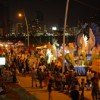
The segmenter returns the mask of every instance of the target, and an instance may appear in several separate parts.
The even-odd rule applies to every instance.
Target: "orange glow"
[[[20,13],[17,15],[20,17],[22,17],[22,14]]]

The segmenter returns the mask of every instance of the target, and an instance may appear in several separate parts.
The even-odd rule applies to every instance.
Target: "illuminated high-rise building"
[[[9,33],[9,11],[8,7],[7,7],[2,4],[0,4],[0,35],[3,36],[4,36]]]

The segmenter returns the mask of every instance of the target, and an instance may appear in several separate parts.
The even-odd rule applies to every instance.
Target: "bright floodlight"
[[[52,27],[52,30],[55,30],[53,31],[57,30],[57,27],[53,26],[55,27]]]
[[[0,65],[5,65],[6,61],[5,57],[0,57]]]

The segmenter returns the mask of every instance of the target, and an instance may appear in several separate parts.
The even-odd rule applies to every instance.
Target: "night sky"
[[[1,2],[9,8],[10,12],[10,19],[14,21],[15,19],[16,21],[16,14],[24,9],[26,15],[29,20],[33,20],[36,16],[36,12],[39,12],[41,15],[41,20],[48,26],[58,25],[58,24],[62,26],[63,26],[65,13],[66,0],[0,0]],[[80,20],[94,16],[99,13],[100,13],[100,0],[70,0],[69,5],[68,22],[69,27],[70,25],[75,26],[77,24],[78,20]]]

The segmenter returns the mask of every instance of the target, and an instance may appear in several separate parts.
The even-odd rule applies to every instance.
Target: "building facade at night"
[[[5,6],[2,4],[0,4],[0,36],[4,36],[9,33],[9,9]]]

